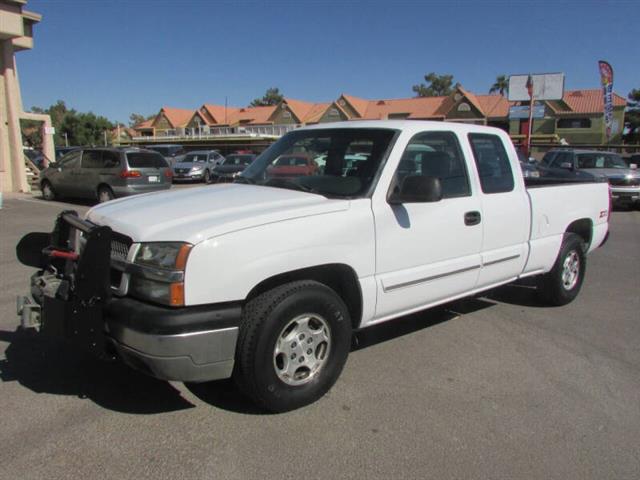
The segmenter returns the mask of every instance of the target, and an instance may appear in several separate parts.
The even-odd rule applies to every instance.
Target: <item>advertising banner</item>
[[[613,121],[613,70],[611,66],[608,62],[601,60],[598,62],[604,99],[604,111],[605,129],[607,141],[609,141],[612,135]]]

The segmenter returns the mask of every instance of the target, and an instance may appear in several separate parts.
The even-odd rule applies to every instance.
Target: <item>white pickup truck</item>
[[[608,235],[610,197],[607,182],[525,185],[511,140],[503,130],[474,125],[416,121],[370,121],[317,125],[296,130],[282,137],[230,184],[147,194],[94,206],[82,220],[71,211],[59,215],[53,233],[28,233],[16,248],[21,262],[38,268],[31,281],[31,295],[18,300],[23,327],[37,326],[41,332],[71,338],[96,352],[120,358],[132,367],[162,379],[200,382],[233,376],[242,390],[257,403],[270,411],[286,411],[311,403],[328,391],[340,374],[350,350],[352,331],[531,276],[538,276],[540,298],[550,305],[562,305],[574,300],[584,279],[587,254],[604,243]]]

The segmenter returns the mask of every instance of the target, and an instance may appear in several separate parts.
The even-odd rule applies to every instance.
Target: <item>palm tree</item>
[[[500,75],[496,77],[496,82],[490,87],[489,93],[492,94],[497,92],[503,96],[508,90],[508,77],[505,75]]]

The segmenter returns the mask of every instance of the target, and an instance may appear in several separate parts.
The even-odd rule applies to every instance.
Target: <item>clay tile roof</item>
[[[362,118],[367,119],[385,119],[391,114],[408,114],[408,118],[413,119],[439,118],[440,116],[436,113],[443,100],[443,97],[420,97],[418,98],[394,99],[387,99],[367,101],[367,108]]]
[[[134,126],[133,129],[137,130],[139,129],[143,129],[152,128],[152,125],[155,119],[155,117],[150,119],[149,119],[142,122]]]
[[[271,123],[269,119],[277,107],[275,104],[271,106],[247,107],[238,109],[228,116],[228,124],[232,125],[240,123],[257,124],[266,124]]]
[[[199,109],[205,111],[212,120],[211,122],[208,117],[205,119],[209,125],[222,124],[228,123],[229,118],[231,117],[232,113],[237,112],[240,108],[221,105],[209,104],[205,104]],[[203,115],[205,117],[208,115]]]
[[[308,114],[314,107],[314,103],[307,102],[288,98],[284,98],[283,100],[288,106],[295,116],[300,122],[304,122]]]
[[[361,117],[364,116],[369,103],[369,101],[361,98],[349,95],[344,94],[340,95],[352,106]]]
[[[301,120],[305,123],[311,123],[318,122],[323,115],[326,111],[333,103],[316,103],[307,113],[305,118]]]
[[[587,90],[569,90],[564,92],[563,101],[569,108],[569,110],[563,109],[558,110],[559,113],[602,113],[604,108],[604,103],[602,90],[598,89],[589,89]],[[614,93],[613,98],[614,107],[626,106],[626,100],[619,95]]]
[[[487,118],[506,117],[509,115],[509,109],[510,105],[508,100],[503,95],[477,95],[476,98]]]
[[[460,93],[462,93],[475,108],[482,114],[486,116],[486,112],[483,109],[478,99],[474,94],[470,92],[465,90],[465,89],[458,85],[458,89]]]
[[[167,107],[163,107],[161,111],[169,122],[173,128],[185,127],[193,116],[194,110],[183,109]]]

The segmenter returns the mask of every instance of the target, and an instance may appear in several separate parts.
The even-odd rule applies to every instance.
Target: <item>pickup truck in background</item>
[[[535,275],[541,299],[549,305],[564,305],[575,299],[584,280],[587,254],[606,242],[610,210],[609,185],[603,181],[564,184],[539,178],[528,188],[509,136],[499,129],[473,125],[419,121],[368,121],[317,125],[289,132],[261,155],[232,183],[112,201],[92,208],[82,220],[71,211],[59,215],[52,233],[28,233],[16,249],[20,261],[39,269],[31,278],[31,295],[18,301],[23,327],[37,326],[41,333],[67,337],[100,354],[115,357],[149,375],[168,380],[200,382],[233,376],[242,391],[268,411],[286,411],[306,405],[325,395],[340,375],[350,351],[352,331]],[[280,158],[301,154],[326,161],[321,171],[298,177],[270,177],[269,172]],[[362,156],[356,168],[344,169],[345,159]]]

